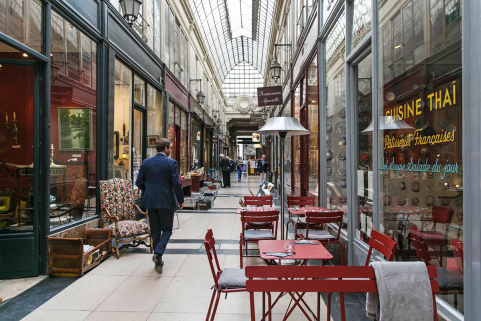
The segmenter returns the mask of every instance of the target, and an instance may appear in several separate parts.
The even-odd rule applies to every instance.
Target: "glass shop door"
[[[34,276],[38,275],[39,253],[39,228],[40,222],[38,209],[40,164],[38,159],[39,151],[39,63],[28,58],[16,60],[17,54],[20,59],[23,54],[4,44],[0,43],[0,110],[0,279]]]

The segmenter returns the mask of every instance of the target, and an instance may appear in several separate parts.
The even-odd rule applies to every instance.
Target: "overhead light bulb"
[[[399,49],[405,46],[402,44],[398,44],[400,45],[395,46],[394,49]]]
[[[28,54],[24,53],[21,55],[24,57],[28,57]]]

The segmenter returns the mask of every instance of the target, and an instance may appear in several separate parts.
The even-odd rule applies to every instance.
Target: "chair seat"
[[[265,240],[274,239],[274,237],[271,231],[267,230],[248,230],[244,231],[244,240]]]
[[[451,290],[463,290],[464,286],[464,280],[462,275],[459,270],[455,266],[454,268],[450,267],[440,267],[442,268],[437,268],[438,276],[435,280],[438,281],[440,289],[444,291]]]
[[[446,235],[442,233],[433,231],[422,231],[420,237],[422,239],[426,242],[431,243],[441,243],[445,244],[447,241]]]
[[[255,227],[264,227],[262,226],[268,227],[272,226],[272,223],[270,222],[249,222],[251,223],[246,223],[249,225]]]
[[[246,286],[246,281],[247,279],[245,275],[245,269],[227,268],[223,270],[221,275],[218,281],[219,286],[223,289],[232,289],[245,288]]]
[[[308,239],[319,240],[331,240],[336,238],[327,231],[328,230],[309,230],[308,237]],[[306,230],[299,230],[296,232],[304,237],[306,237]]]
[[[113,236],[122,238],[127,237],[133,237],[141,235],[150,234],[150,228],[148,224],[142,221],[124,220],[126,221],[120,221],[117,223],[118,227],[118,236],[115,228],[115,224],[111,224],[105,228],[113,229]]]
[[[304,215],[303,217],[299,217],[297,218],[297,222],[294,223],[296,223],[301,225],[302,223],[304,226],[307,222],[306,218]],[[311,226],[315,225],[319,225],[315,223],[310,223],[309,225]]]

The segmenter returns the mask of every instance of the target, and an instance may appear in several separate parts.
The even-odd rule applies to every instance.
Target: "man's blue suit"
[[[179,177],[178,165],[176,161],[167,157],[163,153],[159,153],[155,156],[144,160],[135,183],[143,192],[142,206],[148,208],[149,218],[154,249],[155,254],[162,256],[165,252],[166,246],[172,234],[174,212],[177,207],[177,203],[184,203],[183,189]]]

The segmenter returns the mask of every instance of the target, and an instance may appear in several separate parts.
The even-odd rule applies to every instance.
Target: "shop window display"
[[[202,153],[201,151],[202,147],[202,127],[200,123],[192,117],[192,155],[191,166],[192,170],[195,170],[201,167],[202,167],[202,161],[201,157]]]
[[[133,125],[133,137],[132,156],[133,182],[136,182],[142,162],[143,146],[143,119],[144,115],[143,111],[134,108]],[[133,189],[134,197],[140,197],[141,190],[133,183]]]
[[[308,68],[307,95],[308,117],[308,128],[311,132],[308,142],[309,150],[309,176],[308,191],[310,195],[318,196],[319,186],[319,112],[318,114],[319,106],[318,82],[317,65],[317,57],[316,55]]]
[[[301,163],[300,159],[301,151],[301,141],[300,136],[293,136],[292,139],[293,145],[292,149],[293,169],[293,176],[292,178],[293,182],[292,191],[297,195],[301,195]],[[300,122],[301,106],[301,95],[300,90],[301,92],[302,82],[296,89],[294,95],[294,112],[293,117],[297,118]]]
[[[424,261],[428,265],[437,267],[441,282],[439,296],[463,314],[463,214],[462,103],[461,0],[423,0],[397,1],[391,0],[380,3],[380,69],[383,76],[379,91],[379,159],[375,160],[380,165],[380,230],[399,241],[403,259]],[[398,10],[392,10],[394,4]]]
[[[347,213],[347,197],[346,160],[347,156],[346,143],[346,131],[345,76],[344,64],[345,38],[345,20],[344,22],[345,13],[340,18],[329,35],[326,40],[326,59],[327,63],[326,70],[326,81],[327,85],[326,92],[326,154],[327,166],[326,170],[327,194],[327,203],[330,209],[335,209],[342,210]]]
[[[52,66],[61,70],[56,78],[52,77],[51,88],[50,129],[51,152],[50,169],[50,223],[51,229],[84,218],[96,215],[96,133],[97,121],[96,60],[96,48],[97,44],[64,19],[53,10],[52,15],[52,42],[51,47],[52,57]]]
[[[356,68],[357,92],[356,101],[357,119],[357,127],[356,131],[357,143],[356,173],[357,191],[356,195],[357,205],[357,229],[356,238],[367,241],[373,227],[373,201],[374,195],[373,184],[372,133],[373,135],[372,112],[372,54],[370,54],[360,62]]]
[[[151,157],[157,155],[157,151],[155,145],[158,140],[162,134],[162,96],[161,92],[157,90],[149,84],[147,86],[147,152],[147,157]]]
[[[116,178],[128,179],[132,179],[131,172],[131,124],[132,98],[132,71],[117,59],[115,62],[115,84],[114,107],[114,158],[112,176]]]
[[[188,131],[188,120],[187,113],[183,111],[181,111],[181,138],[180,147],[181,149],[180,154],[180,158],[179,171],[180,175],[187,175],[189,164],[188,153],[189,155],[188,146],[189,148]]]

